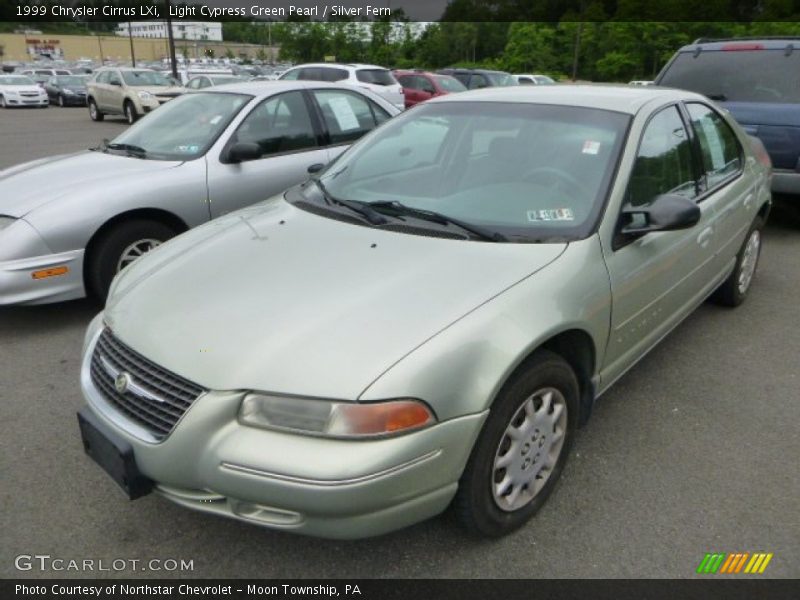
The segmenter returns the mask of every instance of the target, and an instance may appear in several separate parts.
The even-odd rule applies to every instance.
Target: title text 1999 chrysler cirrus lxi
[[[90,324],[85,343],[81,385],[88,404],[78,413],[85,449],[133,498],[153,490],[182,505],[284,530],[336,538],[362,537],[390,531],[436,515],[451,505],[469,529],[487,536],[504,535],[525,523],[547,499],[562,471],[578,426],[586,422],[595,399],[709,295],[730,306],[741,303],[751,287],[761,244],[760,233],[770,207],[770,164],[762,146],[744,134],[728,114],[698,94],[655,88],[554,86],[488,89],[435,99],[391,120],[363,138],[317,176],[269,200],[218,219],[158,247],[115,277],[106,310]]]

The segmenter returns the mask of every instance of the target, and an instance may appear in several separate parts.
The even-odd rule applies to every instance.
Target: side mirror
[[[310,165],[306,171],[310,174],[315,174],[321,171],[326,166],[322,163],[317,163]]]
[[[699,221],[701,214],[699,206],[692,200],[678,194],[663,194],[658,196],[648,206],[623,208],[622,214],[626,217],[626,223],[621,230],[622,235],[644,234],[656,231],[671,231],[691,228]]]
[[[227,155],[229,161],[236,163],[257,159],[261,157],[262,153],[260,146],[258,144],[251,142],[237,142],[229,148]]]

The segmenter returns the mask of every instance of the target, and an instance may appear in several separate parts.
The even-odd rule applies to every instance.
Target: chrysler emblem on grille
[[[124,372],[117,375],[114,381],[115,388],[118,393],[122,394],[126,392],[132,382],[131,376],[127,373]]]

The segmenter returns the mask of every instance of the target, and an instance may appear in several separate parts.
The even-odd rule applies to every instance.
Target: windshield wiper
[[[314,179],[314,181],[322,193],[325,199],[329,204],[333,204],[345,207],[365,217],[368,222],[373,225],[381,225],[387,223],[387,219],[382,215],[373,209],[369,207],[369,203],[336,198],[329,193],[323,183],[318,179]]]
[[[508,238],[501,233],[433,211],[414,208],[405,205],[397,201],[379,201],[366,203],[374,209],[391,211],[394,215],[401,216],[408,216],[442,225],[453,225],[462,229],[472,234],[473,236],[486,241],[497,242],[509,242]]]
[[[140,158],[144,158],[147,154],[147,150],[139,146],[121,143],[105,143],[105,149],[114,151],[115,150],[124,151],[129,156]]]

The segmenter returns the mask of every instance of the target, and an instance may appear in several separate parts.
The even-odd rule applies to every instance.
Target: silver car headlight
[[[17,220],[16,218],[5,216],[0,216],[0,231],[11,225],[11,224]]]
[[[414,399],[405,399],[365,403],[339,402],[314,399],[274,396],[264,394],[250,393],[243,400],[238,417],[242,424],[271,429],[336,438],[366,438],[396,435],[423,428],[437,422],[434,414],[425,403]]]
[[[140,91],[136,93],[140,99],[145,101],[149,100],[153,98],[153,96],[151,93],[144,91]]]

